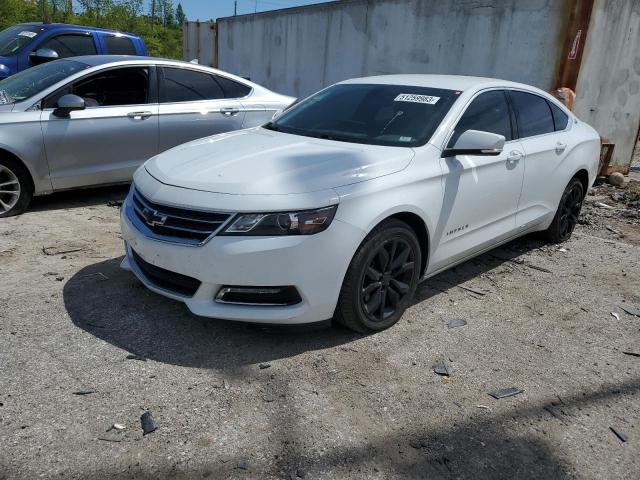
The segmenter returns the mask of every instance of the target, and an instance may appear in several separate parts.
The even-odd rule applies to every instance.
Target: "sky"
[[[176,4],[180,1],[189,20],[198,20],[205,21],[222,17],[232,16],[234,13],[234,0],[174,0]],[[253,13],[257,8],[257,12],[317,3],[322,3],[328,0],[237,0],[237,11],[238,15],[242,14]]]

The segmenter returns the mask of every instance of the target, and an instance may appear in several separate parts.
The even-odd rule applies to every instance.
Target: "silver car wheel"
[[[0,165],[0,214],[5,213],[13,208],[17,203],[20,197],[21,191],[20,183],[15,173],[5,166]]]

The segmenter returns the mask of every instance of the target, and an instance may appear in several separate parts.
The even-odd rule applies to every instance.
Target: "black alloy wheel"
[[[555,217],[546,232],[547,239],[553,243],[560,243],[568,240],[577,224],[581,209],[584,197],[584,188],[581,181],[577,178],[573,178],[566,187],[559,204]]]

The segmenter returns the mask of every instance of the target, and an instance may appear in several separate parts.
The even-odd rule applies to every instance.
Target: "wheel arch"
[[[30,183],[31,191],[34,192],[35,190],[35,185],[33,172],[31,170],[24,161],[13,152],[0,145],[0,158],[9,158],[13,160],[23,167],[26,172],[28,176],[28,180]]]
[[[584,168],[582,168],[575,173],[572,178],[578,178],[582,184],[584,196],[586,196],[590,184],[589,179],[589,175],[588,171]]]

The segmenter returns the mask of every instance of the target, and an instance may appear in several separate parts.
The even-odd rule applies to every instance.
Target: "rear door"
[[[82,186],[129,181],[138,165],[158,153],[158,111],[155,66],[127,66],[108,69],[86,76],[59,90],[44,100],[41,121],[46,153],[54,189],[64,189]],[[86,109],[71,112],[68,118],[61,118],[54,114],[57,99],[68,92],[77,95],[85,99]]]
[[[186,142],[196,139],[220,133],[242,129],[245,114],[243,106],[237,98],[226,98],[224,89],[216,75],[186,67],[171,67],[164,66],[159,67],[160,91],[159,121],[160,141],[159,150],[163,151]]]
[[[567,114],[559,107],[541,96],[526,91],[510,90],[509,95],[516,114],[518,134],[525,154],[525,168],[523,188],[518,208],[517,225],[522,228],[535,224],[548,215],[555,214],[559,199],[567,180],[566,172],[562,172],[564,158],[573,146],[571,136],[566,133],[570,127]]]
[[[521,192],[524,170],[522,147],[514,137],[512,116],[505,90],[488,90],[480,93],[472,100],[459,120],[448,142],[448,148],[452,148],[461,134],[468,130],[478,130],[504,135],[506,142],[502,153],[494,156],[461,155],[440,159],[443,176],[443,206],[435,236],[438,246],[431,261],[434,271],[513,234],[516,225],[515,218],[519,197]]]

